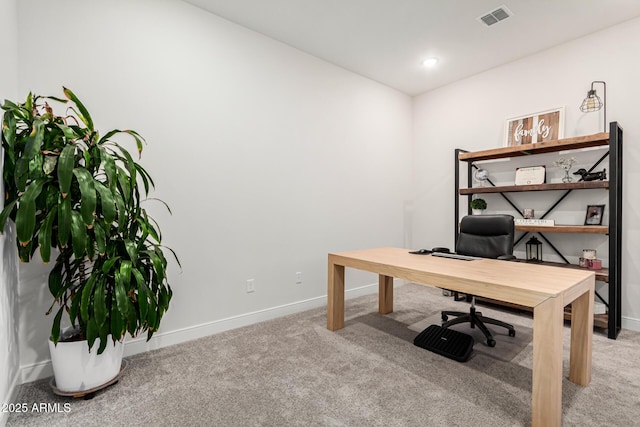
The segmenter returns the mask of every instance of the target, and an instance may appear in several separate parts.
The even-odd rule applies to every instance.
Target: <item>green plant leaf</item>
[[[156,253],[151,251],[147,251],[150,257],[153,264],[155,274],[156,274],[158,282],[163,282],[165,275],[165,268],[166,262],[163,266],[163,260]]]
[[[132,198],[132,190],[131,186],[133,182],[121,167],[117,167],[117,175],[118,185],[125,203],[130,205]]]
[[[139,158],[141,157],[141,153],[143,149],[143,142],[145,142],[143,138],[136,132],[132,130],[124,130],[123,132],[128,134],[132,136],[135,139],[137,148],[138,150]]]
[[[81,299],[79,294],[75,294],[71,301],[71,305],[69,308],[69,318],[71,323],[73,327],[76,327],[76,321],[78,321],[78,324],[82,325],[81,328],[84,333],[84,329],[86,324],[87,323],[82,321],[82,319],[78,318],[78,314],[80,310]]]
[[[95,342],[95,341],[99,336],[99,329],[96,322],[95,317],[90,317],[87,323],[86,332],[86,336],[88,343],[89,348],[92,348]]]
[[[125,287],[125,289],[129,289],[129,288],[131,277],[132,262],[129,260],[124,260],[121,262],[120,269],[120,278],[122,282]]]
[[[33,102],[34,96],[33,98],[33,93],[29,92],[29,93],[25,101],[24,108],[28,113],[28,117],[30,118],[33,110]]]
[[[119,310],[123,318],[127,318],[128,306],[128,297],[124,283],[119,270],[115,270],[115,288],[116,302]]]
[[[148,297],[149,290],[145,282],[144,278],[142,274],[139,270],[134,268],[132,272],[136,280],[138,287],[138,291],[137,300],[139,311],[139,315],[141,319],[146,320],[148,313]]]
[[[70,89],[63,87],[63,91],[66,97],[74,103],[78,107],[78,111],[76,113],[81,120],[89,129],[89,130],[94,131],[94,127],[92,119],[88,111],[82,103]]]
[[[16,119],[14,113],[11,113],[19,108],[14,104],[10,103],[9,101],[5,101],[3,108],[7,110],[3,117],[3,122],[2,129],[4,138],[10,150],[12,150],[15,145],[16,138]],[[9,103],[11,105],[14,107],[9,107],[10,109],[7,108]]]
[[[137,261],[138,257],[138,253],[136,245],[134,242],[128,239],[125,239],[124,244],[125,242],[125,247],[131,262],[135,263]]]
[[[105,149],[101,147],[100,150],[101,166],[104,170],[107,180],[107,186],[113,191],[115,191],[117,182],[116,177],[116,165],[113,156],[109,153]]]
[[[33,242],[32,240],[24,244],[19,244],[18,249],[18,253],[20,261],[25,262],[29,262],[33,254]]]
[[[138,317],[136,309],[131,299],[127,300],[128,307],[127,328],[131,334],[135,336],[139,330],[138,321]]]
[[[88,237],[86,228],[83,222],[81,214],[76,211],[71,211],[71,227],[72,245],[74,256],[78,259],[83,257],[86,252],[87,242]]]
[[[44,137],[44,124],[41,119],[36,119],[33,123],[32,131],[27,139],[25,147],[22,156],[27,160],[32,160],[36,155],[40,153],[41,147]]]
[[[58,206],[58,234],[59,246],[63,248],[68,245],[69,238],[71,231],[71,203],[70,198],[65,198],[60,200]]]
[[[138,176],[142,178],[145,191],[145,196],[147,196],[150,190],[150,187],[155,187],[153,180],[151,178],[143,167],[136,163],[135,165],[136,169],[138,172]]]
[[[9,218],[16,205],[18,201],[17,199],[16,199],[6,205],[0,214],[0,233],[3,233],[5,225],[7,218]]]
[[[81,204],[80,211],[85,225],[89,226],[93,226],[97,202],[96,190],[94,186],[94,180],[90,172],[82,168],[75,168],[73,172],[78,182],[81,194]]]
[[[27,187],[25,193],[21,196],[16,216],[16,230],[18,241],[25,247],[33,238],[36,220],[36,205],[35,200],[40,194],[46,179],[42,178],[30,183]]]
[[[106,187],[101,183],[95,180],[94,185],[96,191],[100,197],[100,203],[102,215],[104,220],[107,224],[111,224],[115,220],[116,214],[116,207],[112,192]]]
[[[104,280],[100,280],[95,287],[93,302],[94,307],[94,311],[97,324],[100,330],[102,330],[106,320],[107,320],[107,310],[106,299],[105,284]]]
[[[14,182],[19,193],[20,192],[24,192],[26,188],[29,177],[28,175],[29,171],[29,163],[26,159],[22,158],[18,158],[16,161],[15,168]]]
[[[49,290],[53,297],[57,300],[60,296],[60,292],[62,288],[62,264],[56,262],[56,264],[49,274],[48,279],[48,284]]]
[[[85,249],[86,256],[89,260],[93,260],[95,256],[96,247],[95,240],[90,232],[87,232],[86,246]]]
[[[102,271],[105,275],[109,275],[115,264],[117,262],[120,260],[120,257],[114,257],[106,260],[102,266]]]
[[[149,332],[147,338],[149,340],[155,331],[155,327],[157,319],[156,307],[156,302],[153,293],[150,293],[148,315],[146,320],[149,328]]]
[[[59,156],[49,155],[45,155],[47,156],[43,156],[43,170],[44,174],[49,175],[50,175],[54,172],[57,165],[58,157]]]
[[[102,257],[106,252],[106,237],[103,225],[97,222],[94,226],[93,230],[94,230],[95,241],[97,248],[98,252]]]
[[[51,331],[51,338],[55,345],[59,342],[60,336],[60,326],[62,315],[64,312],[64,307],[60,307],[54,318]]]
[[[58,177],[60,190],[63,198],[66,198],[70,190],[74,167],[75,161],[75,145],[70,144],[65,146],[60,155],[58,162]]]
[[[80,137],[72,128],[62,123],[56,123],[56,125],[63,133],[65,138],[72,141],[75,140]]]
[[[80,310],[80,314],[81,318],[84,322],[88,322],[90,314],[90,309],[91,299],[96,282],[97,276],[92,274],[84,285],[81,296]]]
[[[114,296],[113,294],[112,299],[110,314],[110,318],[111,334],[115,340],[120,340],[124,336],[125,330],[125,324],[122,316],[117,306],[115,294]]]
[[[52,229],[57,210],[54,209],[50,211],[43,222],[38,234],[38,242],[39,244],[41,257],[43,262],[48,263],[50,260],[50,255],[52,243]]]
[[[122,197],[119,193],[116,193],[114,198],[116,203],[118,214],[118,231],[120,232],[124,230],[126,226],[127,222],[127,212],[124,201]]]

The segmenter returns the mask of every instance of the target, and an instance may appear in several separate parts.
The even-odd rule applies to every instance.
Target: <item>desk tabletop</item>
[[[511,262],[489,259],[482,259],[469,261],[424,255],[410,254],[409,249],[397,248],[376,248],[370,249],[333,253],[329,254],[329,263],[359,269],[423,284],[446,288],[452,290],[530,307],[534,307],[549,298],[562,298],[568,304],[596,282],[594,271],[572,269],[528,263]]]

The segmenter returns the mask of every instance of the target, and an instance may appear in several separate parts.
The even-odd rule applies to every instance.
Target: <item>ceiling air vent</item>
[[[477,18],[481,22],[488,27],[493,25],[512,16],[513,15],[511,11],[504,5],[496,9]]]

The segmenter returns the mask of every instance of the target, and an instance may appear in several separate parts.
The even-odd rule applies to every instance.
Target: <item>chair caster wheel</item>
[[[491,347],[495,347],[496,343],[496,341],[492,339],[488,339],[487,342],[488,346]]]
[[[446,314],[442,314],[441,317],[442,321],[445,322],[448,320],[448,316]]]
[[[515,333],[516,334],[514,329],[508,331],[508,335],[511,337],[515,337]]]

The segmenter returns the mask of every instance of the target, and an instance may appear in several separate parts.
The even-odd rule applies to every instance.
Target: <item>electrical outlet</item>
[[[253,279],[248,279],[246,282],[246,291],[247,293],[251,293],[255,292],[255,280]]]
[[[296,282],[294,282],[298,285],[302,284],[302,272],[296,272]]]

